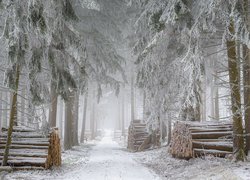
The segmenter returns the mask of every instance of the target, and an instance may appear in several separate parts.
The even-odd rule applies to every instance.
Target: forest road
[[[123,148],[116,143],[112,139],[112,134],[106,132],[104,138],[94,146],[90,153],[89,160],[85,166],[81,168],[80,166],[78,170],[64,176],[65,179],[69,179],[89,180],[159,180],[160,178],[151,170],[145,167],[134,160],[133,159],[133,154],[127,152],[125,148]]]

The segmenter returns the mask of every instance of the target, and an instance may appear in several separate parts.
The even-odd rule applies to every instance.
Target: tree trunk
[[[162,145],[163,135],[163,116],[161,112],[161,115],[159,117],[159,127],[160,125],[159,129],[160,137],[160,143],[159,141],[160,145]]]
[[[245,45],[243,45],[243,55],[244,59],[243,66],[243,78],[244,90],[244,104],[245,110],[244,108],[245,126],[246,134],[248,134],[246,137],[246,149],[248,154],[250,150],[250,135],[249,137],[250,131],[250,49]],[[248,22],[247,27],[249,31],[250,29],[250,24],[249,26],[250,21],[248,13],[249,13],[248,6],[248,0],[244,0],[244,8],[246,20]]]
[[[125,111],[124,113],[125,109],[124,110],[125,106],[125,96],[124,98],[125,94],[125,86],[122,91],[122,95],[121,93],[122,97],[121,102],[121,130],[123,138],[125,135]]]
[[[18,125],[17,120],[18,122],[18,117],[17,119],[18,115],[17,109],[18,103],[18,98],[17,96],[16,104],[16,108],[13,110],[15,110],[14,114],[16,115],[15,120],[13,126],[17,126]],[[13,98],[14,94],[12,93],[10,93],[10,100],[11,108],[12,110]],[[18,95],[18,92],[17,93]]]
[[[13,95],[12,104],[10,115],[9,124],[8,132],[6,144],[4,154],[2,165],[2,166],[6,166],[7,164],[9,153],[10,146],[12,139],[12,135],[13,127],[15,123],[17,116],[17,97],[19,81],[20,72],[19,65],[17,65],[16,70],[16,76],[15,87]]]
[[[55,89],[51,84],[51,108],[49,112],[49,126],[52,127],[56,127],[56,123],[57,107],[57,94]]]
[[[2,92],[0,92],[0,102],[1,100],[0,105],[0,130],[1,130],[3,126],[2,127],[3,123],[3,103],[5,102],[2,101],[3,95],[2,97]]]
[[[131,121],[135,120],[134,119],[134,107],[135,103],[134,96],[134,81],[133,76],[132,74],[131,81]]]
[[[219,92],[217,80],[218,80],[217,75],[217,68],[216,70],[217,64],[217,59],[214,59],[213,68],[213,73],[214,73],[213,77],[213,81],[214,91],[213,89],[214,95],[213,94],[214,100],[214,118],[215,120],[219,120]]]
[[[85,132],[86,124],[87,110],[88,96],[88,88],[87,90],[84,97],[84,102],[83,117],[82,124],[81,137],[80,142],[82,143],[84,142]]]
[[[73,146],[75,146],[79,145],[78,136],[78,122],[79,116],[78,118],[79,108],[79,92],[75,92],[75,97],[74,108],[73,123]]]
[[[233,143],[236,160],[245,160],[244,147],[243,131],[242,122],[241,107],[240,86],[240,80],[239,76],[238,67],[239,63],[237,62],[236,49],[236,44],[234,40],[229,40],[228,39],[227,44],[228,62],[229,76],[231,95],[231,108],[233,116]],[[234,25],[232,21],[229,28],[231,34],[234,34]]]
[[[95,88],[93,85],[92,103],[92,108],[91,112],[92,110],[90,122],[91,136],[91,140],[95,139],[96,135],[95,134],[95,99],[96,101],[95,96]]]
[[[24,125],[25,119],[25,88],[22,88],[22,92],[21,103],[21,125]]]
[[[59,118],[58,116],[59,120],[58,118],[59,129],[60,137],[62,140],[63,134],[63,101],[64,100],[60,99],[58,105],[59,103]]]
[[[203,122],[201,121],[206,121],[206,84],[207,86],[206,81],[206,76],[205,72],[202,76],[201,81],[201,100],[200,111],[201,117],[200,121]],[[204,63],[204,68],[206,68],[205,65]],[[205,71],[206,73],[206,70]]]
[[[172,121],[171,117],[172,119],[171,115],[171,113],[168,117],[168,145],[169,145],[171,141],[172,127]]]
[[[211,104],[210,102],[211,113],[210,115],[214,121],[215,117],[215,94],[214,90],[215,86],[214,68],[215,68],[214,65],[214,59],[212,59],[210,63],[210,66],[211,70],[210,68],[211,74],[210,72],[211,80],[210,89],[211,89],[210,94],[210,98]]]
[[[4,102],[3,107],[4,111],[3,112],[3,116],[2,127],[6,127],[7,129],[7,125],[8,113],[9,105],[8,104],[9,100],[8,102],[8,93],[7,90],[4,94]]]
[[[146,119],[146,114],[145,116],[146,110],[146,92],[147,91],[143,90],[143,121],[147,120]]]
[[[74,104],[74,93],[73,91],[70,95],[70,96],[67,102],[65,102],[65,118],[64,135],[64,149],[67,150],[71,149],[72,147],[72,127],[73,113],[72,108]]]

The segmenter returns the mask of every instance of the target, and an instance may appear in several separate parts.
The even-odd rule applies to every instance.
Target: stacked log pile
[[[132,151],[136,151],[145,149],[150,147],[150,144],[149,147],[147,147],[142,143],[146,144],[144,142],[148,141],[149,135],[146,130],[146,124],[141,122],[140,120],[132,120],[128,130],[128,144],[127,148]],[[142,145],[144,146],[142,149],[141,145]]]
[[[53,129],[50,133],[44,134],[40,132],[36,132],[35,130],[22,127],[14,127],[12,135],[12,142],[10,148],[8,160],[8,165],[12,167],[15,170],[39,169],[48,169],[54,166],[61,166],[61,152],[60,141],[57,128]],[[2,162],[6,142],[7,134],[7,129],[3,128],[0,137],[0,162]]]
[[[228,155],[232,154],[233,148],[233,144],[232,137],[233,129],[232,123],[228,123],[222,122],[218,123],[212,122],[201,123],[195,122],[177,122],[174,127],[172,134],[171,144],[170,147],[169,152],[175,157],[188,159],[193,157],[197,157],[205,155],[212,155],[220,157],[224,157]]]

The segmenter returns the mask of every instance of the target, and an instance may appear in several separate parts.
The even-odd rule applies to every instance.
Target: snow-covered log
[[[57,128],[52,129],[49,133],[36,132],[35,130],[22,127],[14,127],[12,137],[12,142],[10,146],[10,150],[7,164],[15,170],[21,170],[28,169],[26,170],[35,169],[48,169],[54,166],[61,166],[61,150],[60,141]],[[6,142],[6,138],[7,130],[3,128],[0,137],[0,161],[2,161]]]
[[[232,136],[232,124],[227,122],[228,123],[218,122],[205,122],[201,123],[195,122],[182,122],[180,121],[175,124],[173,131],[170,148],[169,151],[174,157],[187,159],[208,154],[220,157],[224,157],[229,154],[232,154],[233,149]]]

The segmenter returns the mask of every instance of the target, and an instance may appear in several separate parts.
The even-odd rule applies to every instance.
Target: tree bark
[[[9,151],[12,139],[12,135],[13,127],[15,123],[17,116],[17,97],[19,81],[20,73],[20,68],[18,64],[17,65],[16,70],[16,74],[15,87],[14,92],[12,98],[12,105],[10,114],[9,125],[7,139],[4,154],[2,165],[2,166],[6,166],[7,164],[9,153]]]
[[[95,88],[93,85],[92,100],[92,104],[91,117],[90,122],[91,136],[91,140],[95,139],[96,136],[95,131],[95,100],[96,102],[95,95]]]
[[[85,132],[86,124],[87,110],[88,96],[88,88],[87,90],[84,97],[84,102],[83,117],[82,124],[81,137],[80,142],[82,143],[84,142]]]
[[[214,73],[213,77],[214,95],[213,94],[214,100],[214,119],[218,121],[219,119],[219,91],[217,81],[218,81],[217,74],[217,68],[216,70],[217,64],[217,59],[214,60],[213,69],[213,73]]]
[[[3,115],[3,119],[2,123],[3,121],[2,127],[3,127],[7,128],[7,124],[8,114],[8,107],[9,109],[8,101],[9,103],[8,98],[8,94],[7,90],[4,94],[5,98],[4,96],[4,101],[3,110],[4,108]]]
[[[3,103],[5,102],[2,101],[3,95],[2,97],[2,92],[0,92],[0,101],[1,99],[0,106],[0,130],[1,130],[3,126],[2,127],[3,123]]]
[[[123,88],[122,92],[121,96],[122,94],[122,97],[121,102],[122,100],[121,105],[121,127],[122,135],[124,138],[125,134],[125,111],[124,113],[125,109],[124,110],[125,106],[125,96],[124,98],[125,94],[125,88]]]
[[[64,100],[60,99],[58,105],[59,103],[59,115],[58,119],[59,117],[58,121],[59,127],[60,137],[62,140],[63,134],[63,101]]]
[[[204,66],[205,72],[203,78],[203,83],[202,81],[203,85],[203,95],[202,98],[203,96],[202,100],[203,98],[202,106],[203,104],[202,109],[202,120],[200,121],[206,121],[207,119],[207,107],[206,109],[207,105],[207,99],[206,101],[207,93],[207,68],[206,63],[205,61]]]
[[[131,75],[131,121],[135,120],[134,119],[134,107],[135,103],[134,96],[134,82],[133,75]]]
[[[49,112],[49,126],[52,127],[56,127],[56,123],[57,107],[57,94],[55,89],[51,84],[51,108]]]
[[[236,160],[245,160],[244,147],[243,131],[242,122],[241,107],[240,86],[240,81],[238,69],[239,64],[237,60],[236,51],[236,42],[233,40],[229,40],[228,39],[227,44],[228,62],[229,76],[231,95],[231,108],[233,116],[233,143],[235,156]],[[232,34],[236,33],[234,31],[234,24],[232,21],[229,28],[230,33]]]
[[[72,108],[74,104],[74,92],[72,92],[68,100],[68,101],[65,102],[65,118],[64,135],[64,149],[67,150],[71,149],[72,147],[72,127],[73,113]]]
[[[25,88],[22,88],[22,92],[21,103],[21,124],[23,125],[25,121]]]
[[[147,91],[143,90],[143,121],[147,120],[146,119],[146,113],[145,115],[146,111],[146,92]]]
[[[78,136],[78,122],[79,116],[78,118],[79,108],[79,92],[75,92],[75,97],[74,108],[73,115],[74,113],[73,118],[73,122],[72,127],[73,125],[73,146],[75,146],[79,145]]]
[[[171,140],[172,129],[172,125],[171,114],[168,119],[168,146],[170,144]]]
[[[244,104],[245,110],[244,108],[245,126],[245,130],[247,135],[246,138],[246,149],[248,154],[250,150],[250,110],[250,49],[245,45],[243,45],[243,60],[244,58],[243,67],[243,72],[244,96]],[[249,31],[250,29],[250,24],[249,26],[250,21],[248,13],[249,13],[248,6],[249,5],[248,0],[244,0],[244,8],[245,18],[247,22],[247,27]]]
[[[211,90],[210,95],[210,99],[211,103],[210,104],[211,112],[210,117],[211,115],[212,119],[215,119],[215,90],[214,92],[215,84],[214,69],[215,68],[214,65],[214,59],[212,59],[210,63],[210,66],[211,70],[210,68],[211,74],[210,72],[211,80],[210,88]]]

